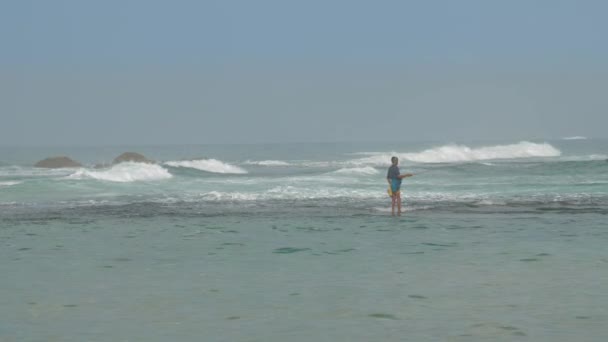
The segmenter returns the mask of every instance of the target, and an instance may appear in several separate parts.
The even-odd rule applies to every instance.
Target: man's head
[[[397,165],[398,163],[398,158],[394,156],[391,158],[391,161],[393,165]]]

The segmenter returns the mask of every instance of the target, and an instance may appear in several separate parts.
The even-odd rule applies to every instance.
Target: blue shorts
[[[401,179],[393,178],[395,179],[391,179],[391,190],[394,194],[395,193],[400,191],[400,187],[402,182]]]

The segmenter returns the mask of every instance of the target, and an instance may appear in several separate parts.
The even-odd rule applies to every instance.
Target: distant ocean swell
[[[548,143],[519,142],[515,144],[499,145],[472,148],[464,145],[445,145],[416,152],[354,152],[334,155],[333,158],[303,159],[296,153],[293,160],[245,158],[227,161],[211,158],[202,158],[187,160],[171,160],[154,164],[127,162],[104,168],[87,167],[76,169],[41,169],[23,165],[6,165],[0,167],[0,208],[8,208],[91,207],[130,205],[136,203],[153,203],[182,210],[191,207],[203,213],[211,203],[214,209],[244,205],[281,211],[289,211],[304,208],[316,208],[321,211],[326,207],[363,210],[385,206],[389,203],[384,176],[391,156],[396,155],[402,159],[402,171],[414,172],[416,176],[404,182],[404,200],[410,210],[478,210],[482,208],[501,210],[563,207],[569,210],[593,210],[604,211],[608,206],[608,165],[605,161],[605,155],[594,150],[584,153],[563,155],[561,151]]]
[[[178,168],[188,168],[211,173],[226,174],[247,174],[248,170],[242,166],[248,165],[260,167],[321,167],[344,168],[343,173],[374,173],[371,167],[384,167],[388,165],[392,156],[398,156],[404,161],[419,163],[456,163],[495,160],[502,160],[529,158],[557,157],[561,156],[561,151],[546,143],[541,144],[522,141],[516,144],[473,148],[462,145],[446,145],[414,153],[396,152],[355,152],[368,157],[345,160],[324,161],[308,160],[293,161],[273,160],[247,160],[240,163],[230,163],[216,159],[198,159],[163,162],[162,165]],[[110,169],[92,170],[86,168],[80,171],[73,177],[91,178],[112,181],[163,179],[169,178],[165,172],[153,166],[149,167],[140,166],[135,163],[125,163],[130,166],[116,165]],[[33,168],[21,166],[0,167],[0,177],[7,176],[30,176],[61,175],[69,172],[64,169],[54,170]],[[605,155],[578,156],[582,160],[605,159]],[[135,177],[129,177],[128,173],[133,173]]]

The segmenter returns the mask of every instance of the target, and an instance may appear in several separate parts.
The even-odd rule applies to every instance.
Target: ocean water
[[[462,144],[428,143],[368,143],[90,147],[0,147],[0,341],[573,341],[606,341],[608,317],[608,141],[577,137],[552,141],[479,142]],[[403,183],[404,216],[391,218],[385,176],[392,155],[400,157],[401,171],[415,173]],[[31,166],[37,161],[52,155],[68,155],[86,166],[79,169],[39,169]],[[137,151],[158,162],[154,164],[126,163],[98,168],[124,151]]]

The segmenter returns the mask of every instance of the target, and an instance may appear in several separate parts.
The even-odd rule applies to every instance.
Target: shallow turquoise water
[[[437,214],[425,211],[400,218],[372,215],[356,217],[267,217],[239,216],[202,218],[174,216],[121,218],[71,218],[67,222],[58,217],[21,223],[0,229],[0,271],[4,279],[0,287],[2,335],[4,341],[169,341],[300,341],[439,340],[472,341],[495,340],[570,341],[576,339],[599,341],[606,337],[608,265],[608,232],[604,227],[605,215],[530,214]]]

